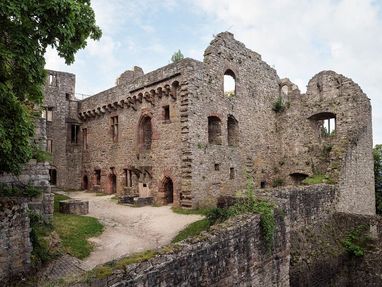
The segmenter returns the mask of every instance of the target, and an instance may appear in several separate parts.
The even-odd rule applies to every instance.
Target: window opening
[[[219,118],[214,116],[210,116],[209,118],[208,116],[208,142],[211,144],[221,145],[222,144],[221,133],[221,122]]]
[[[113,142],[117,142],[118,140],[118,116],[113,116],[115,117],[111,117],[111,121],[112,123],[111,122],[112,134]]]
[[[232,97],[236,95],[236,79],[235,75],[232,70],[227,70],[224,75],[224,94],[225,96]]]
[[[238,121],[232,116],[228,116],[227,123],[227,135],[228,145],[231,146],[237,146],[239,142],[239,134]]]
[[[78,141],[79,125],[73,124],[71,126],[71,143],[76,143],[77,145]]]

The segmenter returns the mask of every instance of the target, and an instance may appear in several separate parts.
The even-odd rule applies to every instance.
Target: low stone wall
[[[209,233],[204,233],[196,238],[187,240],[175,246],[176,251],[157,256],[145,262],[126,266],[123,270],[119,269],[106,278],[89,280],[85,283],[78,283],[70,286],[112,286],[116,287],[129,286],[280,286],[289,286],[289,250],[288,225],[281,213],[276,216],[277,220],[277,226],[275,236],[275,244],[272,251],[267,249],[261,230],[259,215],[243,216],[232,219],[225,223],[212,228]]]
[[[6,285],[6,282],[13,277],[17,277],[28,272],[31,266],[31,262],[30,259],[32,248],[29,235],[30,231],[29,219],[27,211],[27,203],[24,199],[16,198],[0,198],[0,282]]]
[[[318,185],[285,187],[265,190],[261,189],[255,191],[255,195],[260,198],[261,198],[276,202],[280,206],[284,206],[287,211],[290,218],[290,225],[291,229],[298,229],[307,225],[312,225],[325,220],[332,215],[335,211],[338,199],[337,185],[320,184]]]

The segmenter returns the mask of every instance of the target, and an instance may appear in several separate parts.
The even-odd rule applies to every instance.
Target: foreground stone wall
[[[198,238],[188,240],[179,244],[173,253],[158,256],[146,262],[126,266],[126,269],[115,271],[114,274],[104,279],[95,279],[88,283],[78,284],[74,286],[182,286],[289,286],[289,249],[288,224],[281,215],[277,215],[277,227],[275,235],[275,244],[271,253],[267,249],[261,232],[259,215],[237,217],[224,224],[215,227],[208,233],[204,233]]]
[[[8,279],[25,274],[30,270],[31,264],[30,259],[32,248],[29,236],[30,231],[29,222],[29,218],[27,212],[27,203],[25,200],[17,198],[0,198],[0,281],[2,286],[6,286]]]

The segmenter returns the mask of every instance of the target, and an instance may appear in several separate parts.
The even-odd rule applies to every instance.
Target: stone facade
[[[275,70],[262,60],[260,55],[248,49],[240,42],[236,41],[231,33],[225,32],[217,35],[206,49],[203,62],[187,58],[146,74],[138,67],[123,73],[112,88],[80,101],[74,98],[74,75],[51,71],[46,90],[45,106],[53,108],[53,121],[47,124],[47,137],[53,140],[53,165],[56,170],[58,187],[74,189],[83,189],[130,196],[153,197],[156,204],[172,203],[177,206],[195,207],[215,204],[219,195],[230,195],[245,188],[248,175],[252,177],[257,188],[271,187],[275,182],[298,186],[304,178],[319,174],[327,176],[331,181],[338,183],[339,192],[336,210],[366,214],[375,214],[374,201],[371,114],[370,102],[359,86],[349,79],[332,71],[324,71],[311,78],[306,94],[301,94],[298,88],[287,79],[280,79]],[[224,88],[226,75],[232,77],[235,83],[232,91],[225,93]]]
[[[30,258],[32,250],[32,246],[29,237],[30,229],[27,204],[25,200],[17,198],[0,198],[0,276],[0,281],[2,286],[6,286],[9,279],[15,276],[25,275],[31,269],[31,262]]]

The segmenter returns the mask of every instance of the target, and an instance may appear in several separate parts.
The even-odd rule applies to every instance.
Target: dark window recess
[[[208,116],[208,142],[211,144],[221,145],[222,144],[221,131],[221,122],[219,118],[214,116],[210,116],[209,118]]]
[[[125,186],[128,187],[132,187],[132,171],[128,169],[124,169],[125,179]]]
[[[150,117],[146,117],[142,120],[141,127],[141,132],[140,130],[141,137],[140,144],[141,142],[141,147],[145,150],[149,150],[151,149],[152,139],[152,126],[151,119]]]
[[[96,184],[96,185],[100,185],[101,183],[101,170],[95,170]]]
[[[266,186],[266,181],[261,181],[260,186],[261,188],[265,188]]]
[[[49,173],[50,179],[49,181],[51,185],[56,185],[57,183],[57,173],[56,169],[49,169]]]
[[[163,112],[164,120],[166,121],[170,121],[170,108],[168,105],[163,107]]]
[[[69,93],[66,93],[66,100],[70,100],[71,97]]]
[[[214,167],[215,171],[219,171],[220,169],[220,165],[216,163],[215,162]]]
[[[143,187],[147,187],[147,184],[145,183],[144,182]]]
[[[83,148],[85,151],[88,147],[88,143],[87,138],[88,134],[87,132],[87,128],[83,128],[85,129],[82,129],[83,141]]]
[[[230,169],[230,179],[234,179],[235,177],[235,170],[232,166]]]
[[[239,140],[239,131],[238,122],[234,117],[230,115],[227,120],[227,135],[228,145],[231,146],[238,146]]]
[[[118,140],[118,116],[113,116],[115,117],[111,117],[111,124],[112,134],[113,142],[117,142]]]
[[[79,126],[79,125],[74,124],[72,125],[71,126],[71,143],[73,143],[77,144],[78,142]]]

